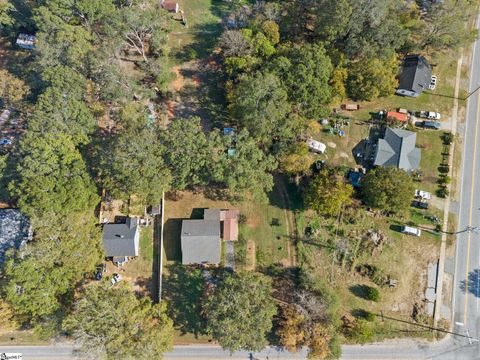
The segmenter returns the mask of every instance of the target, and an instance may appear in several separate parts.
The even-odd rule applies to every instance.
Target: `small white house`
[[[321,154],[325,153],[326,149],[326,145],[325,144],[311,138],[310,137],[307,141],[307,145],[310,150]]]

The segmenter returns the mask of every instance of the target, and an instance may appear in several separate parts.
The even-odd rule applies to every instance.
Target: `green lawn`
[[[439,173],[438,169],[442,162],[443,144],[441,137],[444,132],[432,130],[421,130],[417,132],[417,146],[421,148],[421,159],[420,168],[423,174],[423,181],[417,186],[424,190],[432,192],[434,194],[438,187],[437,181],[439,177]]]

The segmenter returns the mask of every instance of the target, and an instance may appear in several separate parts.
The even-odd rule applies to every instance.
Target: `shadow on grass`
[[[168,266],[168,275],[165,276],[163,283],[163,298],[168,301],[168,313],[174,323],[174,327],[179,330],[182,334],[191,333],[197,337],[205,334],[205,322],[201,315],[201,305],[200,305],[204,290],[204,281],[200,269],[194,269],[177,264]]]
[[[363,299],[368,300],[369,292],[371,288],[370,286],[361,284],[357,284],[357,285],[350,286],[349,289],[352,293],[353,294],[358,297]]]
[[[167,261],[181,261],[181,235],[182,219],[168,219],[164,225],[164,249]]]

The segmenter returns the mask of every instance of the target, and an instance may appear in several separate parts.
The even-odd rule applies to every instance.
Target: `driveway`
[[[234,242],[232,241],[225,241],[225,267],[233,270],[235,269],[234,252]]]

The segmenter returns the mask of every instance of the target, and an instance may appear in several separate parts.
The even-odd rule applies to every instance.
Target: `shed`
[[[342,104],[341,107],[343,110],[352,111],[358,110],[360,109],[360,105],[358,104],[349,103],[347,104]]]
[[[179,3],[175,1],[163,0],[161,2],[161,7],[166,10],[170,12],[178,13],[180,9],[179,7]]]
[[[16,41],[16,45],[24,49],[31,50],[35,48],[36,41],[36,37],[37,36],[23,33],[20,33],[17,38]]]
[[[408,122],[408,115],[404,113],[400,112],[389,111],[388,113],[387,111],[386,118],[389,119],[393,119],[402,122]]]
[[[326,146],[325,144],[311,138],[310,137],[307,141],[307,145],[309,149],[315,152],[324,154],[323,153],[326,151]]]
[[[32,238],[32,233],[30,224],[27,218],[17,209],[0,209],[0,265],[4,260],[6,251],[12,248],[18,250]]]

